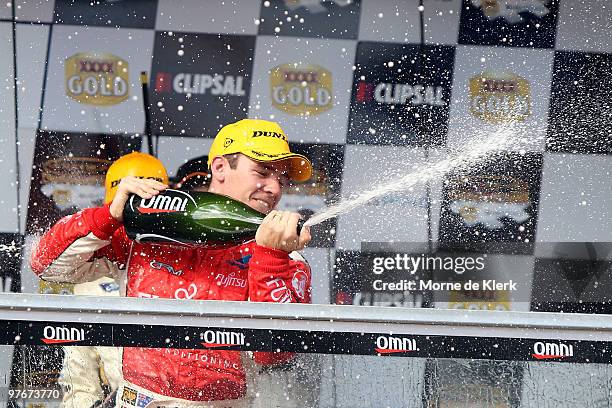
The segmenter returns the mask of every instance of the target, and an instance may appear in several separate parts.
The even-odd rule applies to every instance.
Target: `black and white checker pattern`
[[[448,156],[451,149],[469,146],[472,136],[502,129],[504,116],[519,115],[523,137],[538,139],[526,149],[539,163],[526,171],[532,174],[527,207],[529,238],[538,241],[612,241],[611,135],[612,43],[608,32],[612,11],[605,0],[525,0],[519,13],[500,0],[496,9],[479,0],[429,0],[425,2],[425,58],[420,58],[420,26],[417,0],[226,1],[162,0],[104,2],[38,1],[17,0],[15,9],[18,113],[14,112],[13,63],[9,57],[0,67],[5,83],[0,89],[3,175],[0,185],[7,193],[0,200],[6,215],[0,218],[0,230],[9,233],[24,232],[36,130],[123,134],[140,134],[145,130],[138,76],[142,69],[150,73],[154,130],[159,136],[159,155],[172,174],[184,161],[205,153],[218,127],[246,116],[278,120],[294,142],[305,144],[305,149],[332,147],[325,175],[327,188],[309,188],[314,196],[302,198],[313,207],[337,201]],[[485,226],[470,227],[450,215],[449,191],[441,181],[395,194],[342,216],[325,230],[332,235],[318,241],[322,248],[320,265],[328,265],[334,249],[358,250],[362,241],[425,240],[458,231],[485,230]],[[99,106],[80,103],[66,96],[65,60],[78,53],[108,53],[129,63],[129,97],[118,105]],[[301,83],[289,80],[293,71],[318,80],[308,84],[309,92],[330,92],[330,105],[310,115],[298,115]],[[1,55],[12,55],[12,8],[4,3],[0,7]],[[200,93],[179,92],[159,80],[183,73],[199,76]],[[518,223],[502,216],[492,223],[491,237],[518,237]],[[285,81],[283,90],[293,92],[294,106],[280,107],[274,81]],[[203,76],[222,78],[220,88],[202,86]],[[523,175],[520,159],[503,176]],[[325,281],[332,273],[323,269],[318,276]],[[292,194],[290,202],[299,203],[301,198]]]

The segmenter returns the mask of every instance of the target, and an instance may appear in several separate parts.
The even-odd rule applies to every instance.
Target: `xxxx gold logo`
[[[462,290],[458,291],[454,290],[450,291],[449,298],[448,308],[453,309],[478,310],[492,310],[505,311],[510,310],[510,298],[508,290],[483,290]]]
[[[525,79],[515,74],[505,74],[483,73],[470,79],[469,84],[470,112],[475,116],[483,121],[495,124],[511,122],[521,122],[530,117],[532,112],[531,91],[529,82]]]
[[[273,107],[293,115],[316,115],[331,109],[333,105],[332,86],[332,77],[331,72],[318,65],[292,64],[284,64],[273,68],[270,72],[270,82]]]
[[[471,0],[472,4],[476,7],[480,7],[488,20],[493,21],[500,18],[505,20],[511,24],[516,24],[524,21],[522,14],[528,13],[533,15],[538,18],[542,18],[551,11],[547,6],[550,0]]]
[[[529,201],[529,184],[523,180],[511,176],[501,175],[484,176],[470,176],[451,179],[449,183],[449,198],[452,200],[463,200],[487,202],[499,202],[527,204]]]
[[[106,172],[111,162],[109,160],[85,157],[63,157],[52,159],[45,161],[42,165],[42,184],[51,184],[55,183],[60,184],[97,185],[103,185]]]
[[[119,104],[129,97],[129,74],[127,61],[111,54],[90,52],[92,53],[78,53],[65,60],[65,75],[66,95],[80,103],[101,106],[105,106]]]
[[[449,203],[451,211],[460,216],[463,223],[469,226],[481,224],[490,229],[503,228],[505,219],[510,219],[519,224],[525,222],[530,216],[527,210],[530,204],[529,184],[525,181],[511,176],[495,176],[474,176],[452,179],[449,183]]]
[[[104,195],[104,181],[106,172],[110,164],[109,160],[85,157],[72,157],[66,156],[44,161],[41,167],[41,192],[53,200],[56,206],[62,211],[73,206],[84,208],[96,206],[101,194]]]

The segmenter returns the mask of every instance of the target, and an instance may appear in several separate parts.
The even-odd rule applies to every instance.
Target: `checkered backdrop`
[[[609,259],[592,259],[593,245],[584,245],[590,259],[555,261],[528,251],[518,256],[502,252],[488,254],[486,278],[521,282],[519,291],[492,291],[483,299],[458,292],[439,298],[430,293],[372,291],[371,254],[359,252],[363,241],[565,242],[612,241],[612,142],[610,101],[612,97],[612,9],[606,0],[425,0],[421,22],[417,0],[150,0],[128,1],[17,0],[0,4],[0,75],[1,177],[0,258],[3,290],[61,292],[66,288],[39,285],[26,264],[37,233],[64,214],[98,203],[103,194],[102,173],[112,160],[140,145],[145,120],[138,76],[143,69],[151,74],[152,122],[160,157],[172,175],[183,162],[206,153],[218,128],[246,116],[280,121],[296,148],[313,159],[316,174],[305,186],[287,188],[280,207],[309,213],[447,158],[455,148],[471,148],[477,135],[492,134],[512,121],[519,124],[517,135],[530,142],[527,148],[510,149],[495,162],[471,170],[468,179],[451,176],[382,197],[315,228],[314,245],[305,251],[314,273],[314,302],[396,306],[475,307],[522,310],[606,311],[611,277]],[[432,369],[416,358],[399,365],[389,360],[335,357],[336,376],[322,382],[337,406],[385,405],[407,406],[404,396],[411,394],[419,407]],[[491,395],[510,395],[509,400],[533,401],[538,395],[565,392],[558,400],[577,401],[566,406],[586,406],[576,386],[552,381],[544,392],[541,380],[555,367],[531,365],[527,371],[513,365],[499,366]],[[479,384],[472,371],[439,362],[437,382],[434,391],[457,378]],[[594,390],[606,390],[608,374],[589,377]],[[357,372],[378,372],[386,374],[347,382]],[[558,366],[554,378],[575,378]],[[553,252],[568,252],[559,244]],[[603,250],[597,258],[611,258]]]
[[[217,130],[224,124],[248,117],[279,121],[296,148],[311,156],[317,171],[306,186],[288,188],[280,207],[313,213],[332,203],[447,158],[455,148],[469,148],[476,136],[503,129],[511,120],[521,125],[515,132],[530,142],[527,149],[510,149],[496,163],[474,170],[468,183],[449,177],[385,196],[315,228],[315,244],[305,251],[314,269],[315,301],[364,304],[364,297],[334,278],[335,265],[357,255],[363,241],[581,241],[612,241],[611,125],[612,69],[611,9],[605,0],[496,0],[424,0],[423,38],[417,0],[226,1],[162,0],[75,2],[68,0],[16,0],[14,12],[9,2],[0,6],[1,67],[4,84],[0,89],[0,118],[3,146],[0,164],[3,170],[0,227],[3,237],[2,273],[13,278],[13,290],[36,291],[37,284],[23,261],[20,285],[17,263],[21,239],[26,240],[22,256],[26,259],[37,231],[63,213],[94,204],[101,194],[99,174],[113,159],[139,145],[145,119],[138,76],[143,69],[151,74],[151,115],[159,156],[172,175],[183,162],[206,153]],[[507,278],[518,264],[527,288],[520,299],[508,299],[508,308],[527,310],[539,294],[529,289],[539,278],[536,255],[495,254],[501,266],[492,277]],[[98,173],[76,180],[71,162],[81,171]],[[574,285],[559,274],[559,287]],[[43,203],[57,208],[42,212]]]

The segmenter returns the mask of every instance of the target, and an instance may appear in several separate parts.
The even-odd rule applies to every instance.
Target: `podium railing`
[[[498,360],[535,361],[543,360],[580,363],[612,363],[612,316],[608,315],[450,310],[324,305],[281,304],[246,302],[205,301],[18,294],[0,294],[0,319],[3,329],[0,333],[0,344],[137,346],[183,348],[221,348],[235,350],[275,350],[311,353]]]

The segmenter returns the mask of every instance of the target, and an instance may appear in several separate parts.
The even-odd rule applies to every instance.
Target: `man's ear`
[[[217,182],[223,182],[225,178],[226,174],[225,174],[229,164],[227,160],[223,156],[218,156],[213,159],[211,165],[212,181]]]

